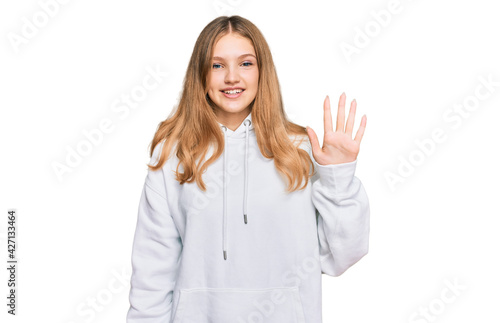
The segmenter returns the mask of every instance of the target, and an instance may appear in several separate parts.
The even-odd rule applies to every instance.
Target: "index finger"
[[[324,101],[324,131],[325,133],[328,131],[333,131],[332,119],[330,103],[329,96],[327,95]]]
[[[344,131],[345,117],[345,105],[346,97],[345,92],[343,92],[340,97],[339,102],[337,116],[337,122],[336,131]]]

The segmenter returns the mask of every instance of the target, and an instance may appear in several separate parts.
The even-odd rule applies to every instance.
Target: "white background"
[[[287,1],[229,0],[230,6],[217,11],[214,1],[69,1],[48,17],[39,4],[55,2],[43,1],[2,1],[0,7],[1,37],[0,49],[1,227],[0,322],[124,322],[128,306],[131,249],[140,195],[147,170],[149,145],[159,122],[165,119],[177,101],[193,46],[203,27],[220,14],[238,14],[253,21],[265,35],[273,54],[288,115],[294,122],[314,128],[322,141],[324,97],[329,94],[334,108],[342,91],[347,93],[347,102],[357,99],[356,131],[363,114],[368,118],[356,172],[369,195],[371,211],[370,253],[339,278],[323,275],[323,322],[491,322],[499,320],[499,207],[498,135],[500,91],[500,57],[498,9],[488,0],[460,1]],[[9,208],[18,210],[18,316],[7,315],[6,226]],[[52,164],[65,163],[68,147],[74,149],[87,139],[82,132],[95,129],[108,118],[114,126],[80,163],[58,178]],[[159,69],[169,75],[126,115],[112,110],[113,103],[140,87],[149,67]],[[340,47],[357,45],[356,52],[346,56]],[[489,91],[483,86],[480,78],[494,82]],[[429,144],[440,128],[442,141]],[[428,310],[432,318],[418,315],[419,308]],[[27,27],[38,16],[40,28]],[[381,14],[389,8],[398,8],[389,16]],[[356,45],[366,30],[371,36]],[[26,41],[17,45],[10,40],[17,37]],[[456,291],[448,290],[451,283],[460,285]]]

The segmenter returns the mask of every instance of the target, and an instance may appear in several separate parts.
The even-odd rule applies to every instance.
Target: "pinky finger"
[[[366,127],[367,119],[366,115],[363,115],[362,120],[361,118],[361,123],[359,128],[354,139],[359,144],[360,144]]]

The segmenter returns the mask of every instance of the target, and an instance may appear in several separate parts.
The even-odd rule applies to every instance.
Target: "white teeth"
[[[227,94],[236,94],[242,92],[242,91],[241,89],[237,89],[235,90],[223,91]]]

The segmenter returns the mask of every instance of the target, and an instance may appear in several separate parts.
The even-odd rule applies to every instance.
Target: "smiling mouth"
[[[238,94],[244,91],[244,89],[236,89],[234,90],[221,90],[222,93],[223,91],[223,93],[231,95]]]

